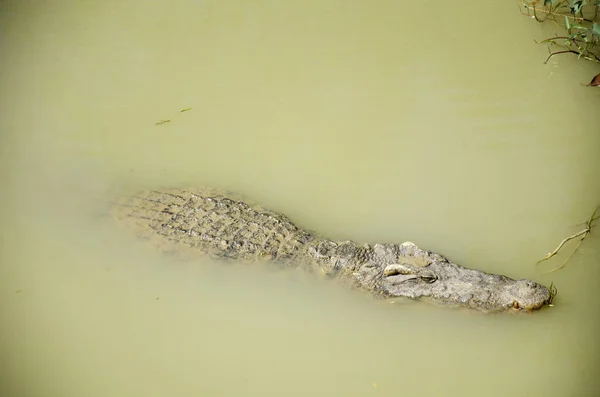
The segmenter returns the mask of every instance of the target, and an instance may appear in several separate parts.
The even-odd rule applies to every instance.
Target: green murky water
[[[291,2],[234,0],[152,2],[6,1],[1,4],[0,143],[2,185],[0,295],[0,395],[5,396],[366,396],[598,396],[600,241],[593,233],[563,272],[542,274],[562,258],[536,269],[534,263],[587,218],[600,198],[598,90],[581,88],[597,71],[593,65],[558,56],[545,66],[546,49],[531,41],[545,36],[541,27],[518,13],[514,3],[426,2],[313,1]],[[531,315],[488,316],[409,302],[392,306],[296,272],[273,272],[257,267],[175,262],[127,239],[105,213],[109,194],[123,187],[213,185],[238,192],[286,214],[298,224],[335,238],[371,243],[412,241],[468,267],[556,284],[560,291],[554,307]]]

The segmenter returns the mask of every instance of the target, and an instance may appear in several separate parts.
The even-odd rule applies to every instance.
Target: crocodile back
[[[115,203],[113,212],[116,218],[135,228],[135,235],[152,239],[166,251],[177,251],[183,246],[216,258],[227,258],[244,261],[267,260],[275,262],[291,262],[306,261],[308,244],[315,239],[312,234],[295,226],[287,217],[248,202],[239,200],[232,194],[213,189],[197,189],[185,190],[178,189],[162,191],[141,191],[123,198]]]

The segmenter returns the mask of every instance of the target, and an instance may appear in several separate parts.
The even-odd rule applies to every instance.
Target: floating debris
[[[589,219],[584,223],[585,227],[584,229],[570,236],[563,239],[559,244],[556,249],[549,253],[543,258],[536,262],[536,265],[544,261],[548,260],[557,255],[563,246],[568,242],[579,237],[579,241],[575,248],[561,266],[556,267],[546,273],[551,273],[563,268],[570,260],[578,250],[581,245],[587,236],[591,233],[591,229],[595,226],[594,221],[600,218],[600,215],[596,215],[596,214],[600,208],[598,205],[595,209]]]
[[[155,123],[155,125],[161,125],[166,123],[170,123],[172,121],[171,117],[170,119],[162,119]],[[190,107],[185,107],[187,108],[180,109],[179,113],[180,112],[181,113],[189,111],[193,108]]]
[[[587,86],[592,87],[596,87],[600,86],[600,74],[597,74],[591,81]]]

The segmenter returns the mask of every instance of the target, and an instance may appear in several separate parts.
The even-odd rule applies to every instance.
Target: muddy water
[[[546,50],[531,41],[546,34],[540,26],[520,15],[512,2],[470,3],[334,1],[236,1],[6,2],[1,3],[0,142],[2,187],[0,294],[0,396],[309,396],[598,396],[600,240],[593,234],[565,269],[550,275],[542,273],[566,257],[537,268],[534,262],[567,235],[577,232],[600,198],[598,90],[581,88],[597,71],[592,65],[558,57],[544,66]],[[178,260],[159,254],[123,234],[106,212],[111,195],[126,187],[189,186],[199,184],[231,189],[284,213],[300,225],[335,238],[371,243],[413,241],[469,267],[558,285],[555,306],[532,315],[484,315],[411,302],[383,303],[307,275],[258,267]]]

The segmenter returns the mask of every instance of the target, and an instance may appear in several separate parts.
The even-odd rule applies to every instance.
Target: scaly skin
[[[358,245],[350,241],[338,242],[324,238],[297,227],[285,216],[243,201],[231,194],[206,188],[189,190],[145,191],[124,198],[115,208],[116,217],[137,228],[138,234],[157,237],[172,247],[185,246],[214,257],[245,261],[269,260],[278,263],[303,267],[310,270],[317,270],[384,297],[402,297],[430,300],[437,303],[466,307],[486,312],[514,310],[536,310],[551,303],[555,292],[533,281],[513,279],[462,267],[435,253],[422,250],[412,243],[392,244]]]

